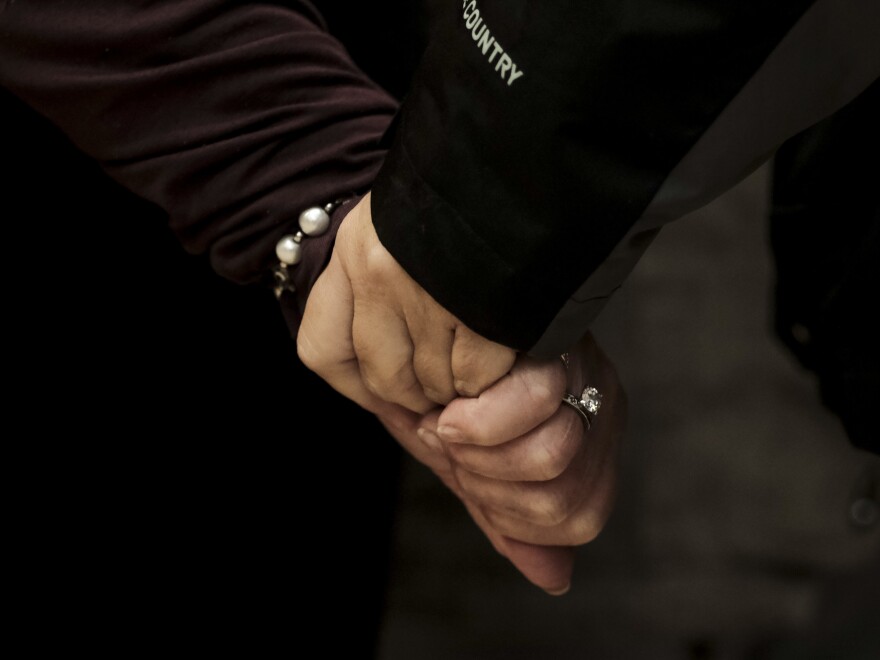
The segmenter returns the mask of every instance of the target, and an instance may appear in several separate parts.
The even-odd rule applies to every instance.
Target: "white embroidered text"
[[[517,80],[524,75],[523,71],[517,67],[510,56],[491,33],[477,6],[476,0],[463,0],[464,18],[465,24],[478,48],[491,64],[495,64],[495,70],[500,76],[510,86]]]

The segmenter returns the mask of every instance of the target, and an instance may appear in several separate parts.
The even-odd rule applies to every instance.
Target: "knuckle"
[[[364,384],[373,394],[392,394],[404,389],[405,364],[399,363],[393,365],[372,360],[365,354],[358,354],[358,364]]]
[[[537,374],[518,373],[518,377],[531,407],[536,410],[540,410],[542,414],[548,417],[558,409],[560,397],[547,381],[546,379],[537,377]]]
[[[454,383],[454,388],[459,395],[471,398],[478,397],[486,387],[479,380],[467,378],[457,378]]]
[[[452,366],[455,377],[455,390],[465,396],[476,397],[508,373],[515,359],[515,352],[510,349],[490,342],[480,337],[469,334],[463,340],[462,335],[457,334],[455,339],[452,358]]]
[[[407,391],[407,389],[403,381],[396,376],[400,374],[400,369],[396,368],[391,372],[380,370],[370,363],[361,363],[361,373],[364,384],[370,392],[386,400],[390,400],[398,397]]]
[[[383,279],[389,278],[397,274],[399,267],[397,263],[394,259],[380,243],[366,250],[364,257],[364,264],[371,277]]]
[[[533,499],[532,504],[532,512],[535,516],[536,521],[549,526],[555,526],[565,522],[569,515],[571,508],[567,498],[555,489],[551,488],[540,489]]]
[[[540,481],[550,481],[560,476],[568,466],[569,462],[569,458],[560,443],[551,440],[540,444],[535,451],[533,458],[533,469]]]
[[[604,525],[602,520],[594,511],[590,510],[581,515],[574,517],[571,521],[571,525],[569,535],[569,540],[572,545],[583,545],[592,542],[598,537],[602,530]]]
[[[412,372],[427,397],[439,403],[449,403],[456,395],[454,390],[451,375],[440,368],[434,368],[436,365],[426,365],[425,361],[420,355],[417,350],[412,360]]]
[[[563,415],[542,430],[531,450],[529,468],[536,476],[538,481],[550,481],[559,477],[568,469],[578,452],[580,446],[582,425],[575,415]]]
[[[559,404],[559,397],[551,386],[543,379],[527,379],[527,389],[530,399],[535,406],[550,413],[554,412],[557,408]]]

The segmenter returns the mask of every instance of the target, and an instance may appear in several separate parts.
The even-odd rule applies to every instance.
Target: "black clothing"
[[[401,265],[443,305],[478,333],[509,346],[552,357],[575,343],[647,246],[657,228],[716,197],[765,161],[782,142],[844,106],[880,75],[880,4],[866,0],[788,0],[781,2],[664,0],[660,2],[605,0],[586,2],[463,0],[436,22],[428,48],[405,101],[393,145],[373,188],[373,218],[379,238]]]
[[[874,416],[868,414],[880,397],[880,352],[870,313],[880,287],[880,199],[876,191],[880,170],[875,157],[880,149],[880,83],[876,83],[842,111],[786,143],[775,156],[771,236],[777,267],[776,308],[775,327],[780,336],[802,363],[819,375],[823,400],[843,421],[850,439],[860,447],[880,453],[880,436]]]

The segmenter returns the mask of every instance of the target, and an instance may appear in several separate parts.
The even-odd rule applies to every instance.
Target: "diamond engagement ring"
[[[601,406],[602,396],[595,387],[588,386],[583,389],[580,398],[572,394],[565,394],[562,399],[562,402],[572,408],[580,414],[584,421],[586,430],[589,431],[591,427],[593,416],[597,414]]]

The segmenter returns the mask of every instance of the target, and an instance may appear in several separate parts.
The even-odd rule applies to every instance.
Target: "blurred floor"
[[[622,489],[616,511],[601,538],[581,550],[571,593],[555,600],[527,584],[486,542],[454,500],[419,466],[407,463],[400,506],[392,581],[380,655],[382,660],[636,658],[806,658],[877,659],[880,652],[880,526],[855,522],[850,512],[854,501],[876,502],[880,460],[850,448],[837,420],[818,405],[815,380],[795,363],[771,335],[772,266],[766,236],[768,171],[765,167],[715,203],[667,228],[595,325],[595,335],[617,365],[630,397],[630,427],[623,460]]]

